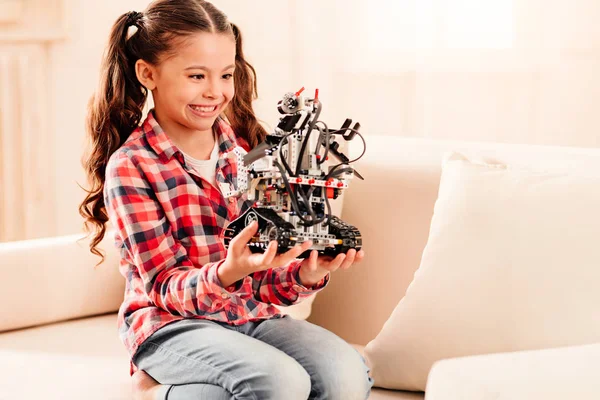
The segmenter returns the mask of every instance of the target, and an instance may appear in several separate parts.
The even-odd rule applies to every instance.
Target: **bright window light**
[[[363,3],[366,7],[364,15],[368,16],[368,22],[362,26],[366,29],[357,40],[362,44],[376,50],[407,50],[440,48],[503,49],[513,47],[514,31],[513,0],[373,0]]]
[[[445,2],[445,28],[442,32],[442,38],[447,48],[470,48],[499,49],[512,48],[514,39],[514,27],[513,4],[512,0],[454,0]]]

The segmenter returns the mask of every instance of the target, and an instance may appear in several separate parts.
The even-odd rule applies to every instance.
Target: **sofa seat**
[[[0,334],[0,380],[8,379],[0,384],[2,391],[0,399],[40,399],[44,398],[78,400],[84,399],[131,400],[128,355],[118,337],[116,329],[116,313],[103,316],[81,319],[7,332]]]
[[[600,342],[590,344],[544,349],[478,355],[440,360],[431,369],[427,390],[428,400],[461,400],[466,399],[489,400],[503,399],[520,400],[538,399],[549,400],[561,400],[565,399],[590,400],[600,399]]]
[[[129,357],[118,337],[116,329],[116,313],[52,324],[0,333],[0,400],[18,399],[103,400],[131,400],[131,392],[129,370]],[[369,399],[376,400],[423,400],[423,394],[418,394],[375,389]]]

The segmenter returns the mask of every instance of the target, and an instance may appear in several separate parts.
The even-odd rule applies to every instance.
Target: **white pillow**
[[[600,342],[600,173],[598,169],[564,166],[544,170],[495,164],[473,163],[460,154],[454,153],[445,160],[429,236],[420,265],[409,288],[376,338],[367,345],[365,352],[377,387],[424,391],[430,367],[438,360],[462,356],[555,347]]]
[[[598,400],[600,396],[600,343],[547,349],[472,356],[442,360],[434,364],[428,378],[427,391],[427,400],[462,400],[466,399],[487,400],[509,399],[514,400]]]

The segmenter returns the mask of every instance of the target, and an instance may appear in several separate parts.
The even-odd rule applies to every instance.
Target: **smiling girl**
[[[126,280],[125,296],[117,317],[120,336],[130,354],[135,399],[366,399],[372,384],[362,357],[346,342],[321,327],[285,316],[273,305],[294,305],[326,286],[331,272],[362,260],[363,253],[352,250],[335,258],[318,257],[315,250],[305,261],[296,258],[311,246],[310,241],[279,255],[274,241],[263,254],[252,254],[246,245],[258,230],[256,224],[249,226],[224,249],[223,232],[228,223],[251,205],[245,195],[225,201],[221,188],[235,189],[237,170],[233,150],[237,145],[249,150],[262,141],[266,134],[253,113],[252,102],[256,95],[255,69],[244,59],[241,35],[237,27],[209,2],[197,0],[157,0],[142,13],[132,12],[122,15],[113,26],[103,62],[100,85],[90,104],[86,128],[93,148],[84,165],[92,187],[79,210],[95,231],[90,250],[100,256],[97,246],[104,235],[109,219],[115,230],[115,244],[120,252],[120,271]],[[142,110],[150,91],[155,105],[142,122]]]

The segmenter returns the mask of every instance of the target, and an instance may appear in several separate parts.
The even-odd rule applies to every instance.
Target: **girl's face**
[[[223,34],[199,33],[192,35],[177,45],[174,55],[161,61],[152,71],[153,98],[157,115],[161,124],[181,128],[189,133],[196,131],[211,132],[214,121],[224,110],[231,100],[234,94],[233,74],[235,65],[236,45],[233,37]]]

